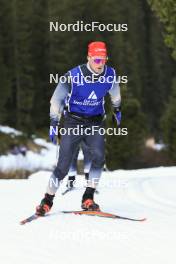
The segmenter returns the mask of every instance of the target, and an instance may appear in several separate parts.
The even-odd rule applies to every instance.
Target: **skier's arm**
[[[111,89],[109,91],[110,96],[112,104],[112,105],[115,109],[120,108],[121,102],[120,86],[119,85],[117,82],[114,82]]]
[[[110,88],[109,92],[111,99],[112,105],[114,109],[113,119],[115,118],[117,125],[120,126],[121,122],[121,116],[122,118],[121,111],[121,100],[120,87],[118,83],[116,82],[114,82],[111,89]]]
[[[70,91],[70,87],[69,83],[63,83],[59,82],[56,88],[50,101],[50,117],[51,121],[53,120],[59,122],[60,118],[64,108],[65,104],[65,99],[68,95]]]

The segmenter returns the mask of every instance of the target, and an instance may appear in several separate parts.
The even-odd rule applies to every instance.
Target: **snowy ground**
[[[25,156],[20,153],[15,155],[11,153],[10,153],[6,155],[0,155],[0,171],[5,172],[13,171],[18,170],[27,170],[32,172],[43,169],[46,170],[52,170],[53,168],[56,164],[58,157],[58,155],[59,147],[41,138],[35,138],[33,142],[41,147],[42,147],[41,151],[38,153],[28,150],[27,149],[26,154]],[[23,132],[15,129],[8,126],[4,126],[0,125],[0,133],[4,133],[9,135],[9,137],[15,138],[15,136],[23,135]]]
[[[39,153],[35,153],[35,152],[29,150],[27,151],[25,157],[21,154],[13,155],[14,154],[2,155],[0,157],[0,170],[4,172],[6,172],[16,170],[23,170],[34,171],[42,169],[47,170],[52,170],[55,164],[57,159],[57,155],[59,148],[51,143],[46,142],[46,140],[39,138],[35,139],[34,138],[34,142],[40,146],[43,147]]]
[[[34,151],[27,150],[25,157],[21,154],[13,155],[15,154],[0,155],[0,171],[5,172],[13,171],[18,170],[27,170],[33,172],[39,170],[53,170],[53,169],[57,162],[59,153],[59,145],[55,145],[41,138],[35,138],[33,142],[43,148],[41,150],[39,153],[32,152]],[[0,131],[7,134],[18,135],[23,133],[21,132],[9,127],[0,126]],[[82,151],[80,151],[78,157],[79,161],[83,159],[83,155]]]
[[[42,197],[46,187],[50,173],[45,171],[41,171],[35,174],[27,180],[0,180],[0,195],[1,207],[0,230],[0,261],[4,264],[54,264],[58,263],[65,264],[88,264],[92,263],[125,264],[146,264],[153,263],[157,264],[176,263],[175,245],[176,241],[176,167],[160,168],[128,171],[120,170],[112,173],[108,172],[104,172],[101,180],[99,189],[100,193],[96,195],[95,199],[100,205],[103,210],[116,213],[122,215],[136,217],[138,216],[147,217],[147,221],[143,222],[134,222],[85,216],[65,215],[61,214],[61,210],[80,209],[80,203],[82,194],[84,189],[79,186],[76,190],[62,196],[61,191],[64,186],[58,191],[53,208],[49,217],[39,219],[23,226],[19,226],[19,221],[25,217],[30,215]],[[82,181],[81,175],[77,179],[77,183]]]

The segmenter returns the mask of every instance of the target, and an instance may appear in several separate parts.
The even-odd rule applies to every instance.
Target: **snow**
[[[40,138],[37,138],[33,141],[37,144],[43,147],[39,153],[36,153],[29,150],[27,151],[26,156],[21,155],[23,154],[13,155],[14,154],[2,155],[0,157],[0,171],[6,172],[14,170],[22,170],[35,171],[40,169],[51,170],[52,170],[55,165],[56,165],[58,152],[59,151],[59,147]]]
[[[20,153],[16,155],[9,153],[11,154],[4,155],[0,155],[0,171],[5,172],[7,172],[17,170],[27,170],[32,172],[43,169],[46,170],[52,170],[53,168],[56,164],[58,159],[59,147],[41,138],[35,138],[33,141],[38,145],[42,146],[41,152],[37,153],[27,149],[25,157]],[[7,134],[13,135],[14,136],[18,136],[23,134],[22,132],[10,127],[0,125],[0,132]]]
[[[16,155],[9,153],[11,154],[4,155],[0,155],[0,171],[8,173],[9,171],[20,170],[27,170],[33,172],[39,170],[52,170],[56,164],[58,159],[59,151],[59,146],[51,143],[41,138],[35,138],[33,141],[38,145],[42,146],[43,147],[39,153],[34,152],[29,150],[26,151],[26,155],[24,156],[20,153]],[[10,127],[0,125],[0,132],[7,134],[8,134],[15,136],[22,135],[23,133],[22,132]],[[82,151],[80,151],[78,156],[78,160],[83,160],[83,155]]]
[[[35,153],[35,152],[29,150],[27,151],[25,157],[21,154],[14,155],[12,154],[4,155],[0,155],[0,171],[6,172],[16,170],[27,170],[33,172],[37,170],[52,170],[56,164],[58,159],[59,153],[59,146],[48,142],[45,140],[41,138],[37,138],[33,141],[38,145],[39,145],[43,147],[39,153]],[[80,151],[78,156],[78,160],[82,160],[83,159],[83,155],[82,151]]]
[[[129,264],[146,264],[153,263],[158,264],[175,263],[176,259],[175,251],[176,237],[176,194],[175,190],[176,182],[176,167],[162,167],[158,168],[133,170],[130,171],[120,170],[112,172],[103,172],[99,187],[99,194],[95,195],[95,199],[100,205],[102,210],[125,216],[138,217],[147,217],[146,222],[133,222],[122,220],[108,219],[86,216],[65,215],[60,212],[63,210],[80,209],[81,198],[84,190],[79,183],[84,181],[82,176],[77,176],[77,188],[73,191],[62,197],[61,193],[65,186],[65,181],[56,194],[55,201],[50,216],[39,219],[23,226],[19,225],[19,221],[32,214],[36,206],[40,201],[45,191],[46,185],[50,176],[50,172],[40,171],[34,174],[27,180],[0,180],[0,195],[1,205],[0,232],[0,259],[2,264],[17,264],[22,263],[29,264],[54,264],[58,263],[67,264],[88,264],[92,263]]]
[[[4,126],[0,125],[0,132],[7,134],[13,134],[17,136],[22,135],[22,132],[8,126]]]

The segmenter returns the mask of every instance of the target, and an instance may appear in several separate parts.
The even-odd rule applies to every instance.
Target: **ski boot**
[[[82,204],[81,206],[83,210],[90,211],[100,211],[100,209],[99,205],[94,202],[93,198],[95,190],[94,188],[88,187],[87,187],[83,196],[82,200]]]
[[[43,216],[48,212],[49,212],[53,204],[53,200],[55,195],[49,195],[51,194],[46,193],[44,198],[41,201],[40,205],[36,207],[36,215]]]

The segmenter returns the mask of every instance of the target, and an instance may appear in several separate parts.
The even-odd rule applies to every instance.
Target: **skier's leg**
[[[63,135],[61,139],[59,153],[59,157],[57,165],[55,169],[50,178],[47,188],[47,193],[53,195],[54,195],[59,187],[60,183],[60,181],[64,179],[64,178],[68,173],[73,156],[80,142],[81,138],[80,136],[74,135],[69,135],[65,134],[67,135]]]
[[[59,154],[59,158],[58,163],[56,167],[49,180],[49,181],[45,195],[45,196],[41,201],[40,205],[36,207],[36,214],[41,215],[45,215],[51,208],[53,204],[53,200],[56,192],[59,187],[61,181],[67,174],[68,173],[73,154],[79,143],[81,139],[81,138],[77,136],[73,137],[72,135],[64,135],[61,140]]]
[[[84,169],[85,179],[88,180],[89,178],[89,173],[91,165],[92,159],[90,149],[83,140],[81,143],[81,147],[83,152],[84,160]]]
[[[53,202],[54,197],[57,190],[60,184],[60,182],[67,174],[68,173],[72,158],[74,153],[82,138],[82,136],[78,135],[74,135],[73,131],[72,133],[67,133],[61,137],[60,147],[59,152],[59,159],[56,167],[50,178],[45,196],[41,201],[40,205],[36,208],[36,213],[40,215],[43,215],[51,209]],[[64,128],[68,129],[69,128],[73,128],[77,127],[77,122],[74,120],[70,120],[68,117],[64,125]]]
[[[104,139],[104,135],[100,135],[98,132],[94,135],[91,135],[86,137],[86,140],[87,144],[90,148],[91,157],[92,157],[90,170],[89,173],[89,187],[94,187],[95,189],[98,184],[102,171],[105,160],[105,148]]]
[[[73,156],[69,170],[68,175],[67,187],[70,188],[72,188],[75,180],[75,177],[77,173],[77,161],[80,148],[78,145],[77,147],[73,155]]]
[[[95,190],[99,181],[103,167],[105,158],[104,151],[105,153],[104,135],[99,134],[98,130],[94,135],[90,135],[85,138],[86,143],[90,148],[92,159],[91,167],[90,169],[88,185],[83,195],[82,202],[82,208],[88,210],[99,210],[99,206],[94,202],[94,196]]]

